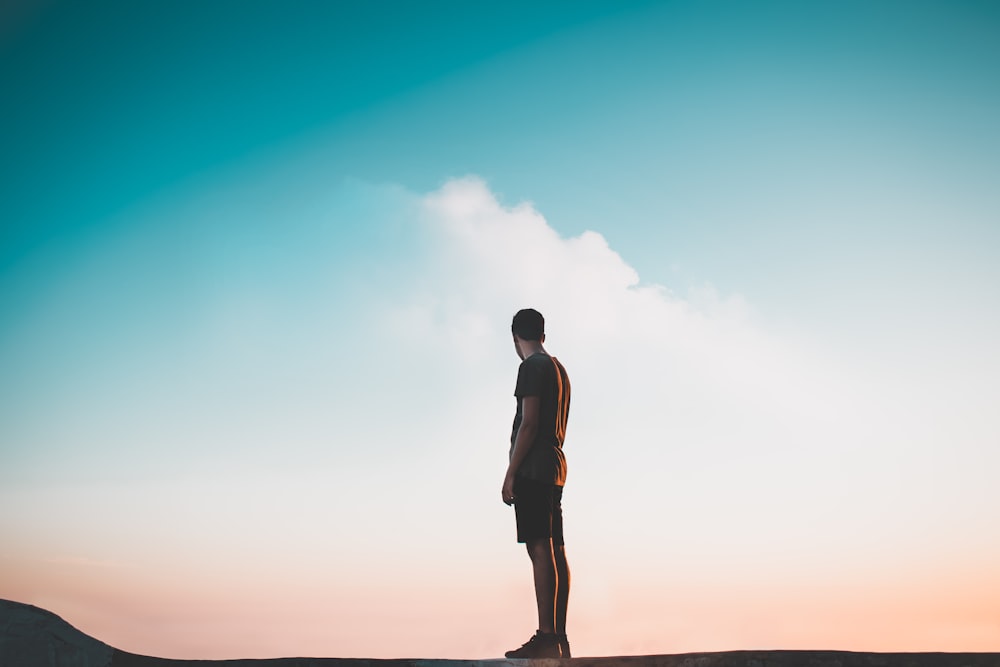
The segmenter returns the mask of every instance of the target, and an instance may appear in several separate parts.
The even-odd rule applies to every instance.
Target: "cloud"
[[[679,399],[694,392],[704,399],[780,409],[785,418],[821,416],[833,373],[823,368],[823,383],[808,380],[823,360],[811,357],[792,340],[779,338],[756,325],[751,307],[741,295],[721,295],[708,284],[680,296],[660,285],[642,283],[637,272],[594,231],[563,239],[534,207],[526,203],[504,208],[479,178],[453,180],[422,199],[424,229],[433,239],[420,274],[431,279],[411,284],[401,311],[426,323],[420,334],[466,348],[493,351],[485,344],[508,338],[507,325],[511,314],[520,307],[537,306],[548,318],[550,343],[595,378],[585,391],[620,397],[622,402],[662,404],[665,398]]]
[[[482,180],[470,177],[451,181],[419,199],[420,225],[425,238],[394,295],[380,305],[379,328],[389,333],[385,343],[437,399],[438,417],[452,420],[456,431],[502,443],[510,419],[512,380],[516,364],[508,330],[511,314],[521,307],[537,307],[547,317],[547,347],[569,367],[574,390],[567,450],[570,463],[570,483],[579,486],[588,511],[611,531],[638,531],[659,515],[693,503],[700,506],[672,519],[671,531],[685,533],[696,542],[732,540],[755,528],[759,546],[786,533],[789,525],[805,525],[807,514],[830,516],[841,493],[834,488],[848,445],[833,449],[843,415],[857,409],[845,374],[800,341],[765,330],[742,295],[721,295],[708,284],[681,296],[664,286],[643,283],[635,270],[594,230],[566,239],[529,203],[503,206]],[[629,497],[641,499],[641,509],[627,509]],[[449,413],[448,403],[472,407]],[[653,541],[666,548],[665,532]],[[420,355],[420,362],[403,360],[411,353]]]
[[[507,329],[511,314],[525,305],[539,308],[548,318],[548,348],[568,365],[575,392],[567,446],[571,484],[579,486],[588,512],[611,531],[634,532],[658,515],[670,515],[670,534],[700,549],[739,547],[766,560],[795,567],[800,549],[817,550],[817,567],[842,557],[851,544],[859,553],[880,540],[887,524],[896,526],[900,543],[921,544],[920,522],[930,500],[926,489],[941,464],[932,424],[941,425],[942,397],[917,396],[890,373],[860,365],[849,349],[833,349],[768,323],[741,294],[721,294],[709,284],[679,293],[666,286],[646,283],[597,231],[564,238],[531,203],[503,205],[480,178],[455,179],[419,199],[422,243],[397,291],[380,315],[396,347],[447,360],[448,370],[425,368],[417,373],[440,377],[440,402],[473,406],[455,415],[456,432],[502,431],[508,418],[479,408],[509,394],[515,363]],[[630,498],[638,502],[640,516],[623,517]],[[667,549],[666,532],[653,541]]]

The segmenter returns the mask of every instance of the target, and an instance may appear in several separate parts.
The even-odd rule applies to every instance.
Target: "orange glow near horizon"
[[[497,656],[532,632],[531,590],[525,558],[520,577],[516,569],[475,586],[441,572],[429,572],[420,582],[361,570],[346,578],[309,581],[307,573],[281,572],[270,578],[250,581],[177,570],[154,572],[74,561],[33,562],[7,560],[0,583],[0,597],[46,607],[86,633],[122,650],[161,657],[191,659],[269,658],[294,656],[387,658],[396,657],[479,658]],[[659,578],[650,588],[635,580],[611,581],[584,559],[575,567],[570,626],[575,655],[637,655],[749,649],[814,649],[889,652],[907,651],[1000,652],[1000,575],[993,569],[943,571],[936,577],[914,571],[876,579],[783,584],[772,579],[734,584],[721,577],[717,585]]]

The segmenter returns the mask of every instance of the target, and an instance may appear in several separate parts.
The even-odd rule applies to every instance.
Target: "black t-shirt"
[[[510,455],[512,455],[517,434],[522,418],[522,403],[525,396],[540,396],[539,424],[535,441],[516,474],[521,477],[561,486],[565,483],[567,469],[562,447],[564,441],[570,403],[570,382],[565,369],[557,359],[539,351],[523,360],[519,367],[515,392],[517,407],[512,429]]]

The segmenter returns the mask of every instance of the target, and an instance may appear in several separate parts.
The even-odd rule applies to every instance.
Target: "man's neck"
[[[547,354],[541,342],[537,341],[523,341],[521,344],[521,348],[525,359],[535,354],[540,353]]]

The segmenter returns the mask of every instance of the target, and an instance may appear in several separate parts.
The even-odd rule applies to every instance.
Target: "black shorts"
[[[561,501],[563,487],[523,478],[516,478],[514,486],[516,523],[517,527],[517,541],[522,544],[530,540],[551,538],[554,546],[564,545],[563,524]]]

